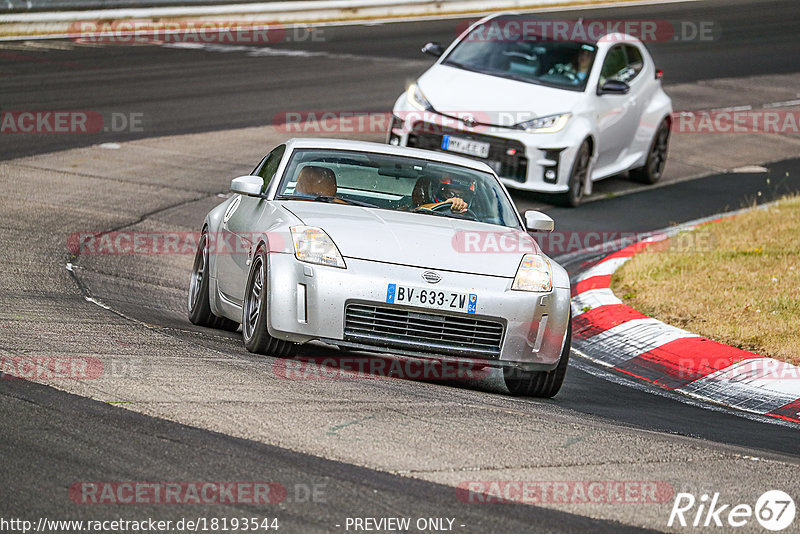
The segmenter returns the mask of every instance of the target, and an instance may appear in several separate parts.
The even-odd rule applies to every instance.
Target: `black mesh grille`
[[[424,352],[491,358],[499,356],[504,327],[502,323],[481,319],[413,311],[404,309],[363,304],[347,304],[345,316],[345,339],[371,345]]]
[[[492,161],[499,163],[499,170],[495,169],[499,176],[516,180],[523,183],[526,179],[527,173],[527,159],[525,155],[525,148],[523,144],[517,141],[463,131],[419,121],[414,126],[408,137],[407,146],[431,150],[447,152],[441,148],[443,136],[447,135],[489,143],[490,147],[487,158],[472,158],[486,162]],[[509,151],[513,151],[513,155],[509,155]]]

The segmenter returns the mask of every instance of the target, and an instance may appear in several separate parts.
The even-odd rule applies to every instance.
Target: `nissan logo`
[[[433,284],[439,283],[441,280],[441,276],[435,272],[431,271],[427,271],[422,274],[423,279],[427,282]]]

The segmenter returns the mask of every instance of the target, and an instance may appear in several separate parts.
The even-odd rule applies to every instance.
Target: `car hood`
[[[305,224],[322,228],[333,240],[344,257],[458,272],[511,278],[515,275],[523,254],[527,252],[539,252],[538,244],[524,231],[476,222],[432,215],[313,202],[288,201],[283,205]]]
[[[478,122],[507,126],[537,117],[569,112],[576,108],[584,93],[528,83],[469,71],[444,65],[436,64],[418,79],[418,87],[436,111],[450,114],[471,113]]]

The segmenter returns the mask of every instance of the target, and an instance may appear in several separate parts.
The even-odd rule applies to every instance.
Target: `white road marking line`
[[[764,109],[787,107],[800,106],[800,99],[795,100],[791,100],[780,102],[776,102],[762,105]]]
[[[781,407],[800,398],[800,368],[771,358],[755,358],[741,361],[690,383],[679,389],[701,398],[705,398],[756,413],[766,413]]]
[[[651,318],[630,320],[589,338],[584,342],[586,346],[605,354],[604,360],[612,366],[618,365],[675,340],[700,336]]]
[[[398,66],[427,64],[426,60],[406,60],[386,57],[336,53],[317,51],[283,49],[271,47],[265,47],[208,43],[159,43],[159,46],[167,48],[199,50],[204,50],[210,52],[228,53],[241,52],[250,57],[299,57],[303,58],[320,57],[338,60],[371,61],[376,62],[390,62]]]
[[[607,288],[599,288],[584,292],[576,296],[571,299],[571,304],[573,312],[573,317],[576,317],[591,309],[606,305],[622,304],[621,300],[615,296],[613,292]]]
[[[695,407],[736,416],[748,420],[793,428],[797,428],[798,424],[781,419],[743,411],[739,411],[718,403],[710,404],[706,398],[701,398],[683,390],[670,390],[654,387],[651,383],[640,382],[612,372],[605,369],[596,367],[587,362],[591,362],[608,367],[606,363],[601,360],[593,358],[579,349],[571,348],[572,354],[580,357],[581,359],[571,358],[569,364],[570,366],[597,378],[601,378],[610,382],[640,391],[686,404]]]
[[[753,109],[753,105],[744,105],[740,106],[735,106],[718,108],[714,108],[710,110],[702,110],[705,112],[727,112],[734,111],[732,112],[741,111],[748,111]]]
[[[598,276],[611,275],[622,265],[632,258],[630,257],[617,257],[605,260],[592,267],[586,271],[576,279],[576,283],[592,277]]]

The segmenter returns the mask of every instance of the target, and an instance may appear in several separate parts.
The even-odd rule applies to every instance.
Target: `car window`
[[[262,189],[262,193],[266,192],[270,183],[276,172],[279,166],[286,149],[286,145],[279,145],[268,154],[261,163],[254,174],[264,179],[264,185]]]
[[[599,81],[600,85],[609,80],[620,80],[619,76],[624,73],[624,72],[627,67],[627,60],[624,48],[620,44],[610,49],[607,54],[602,67]]]
[[[293,152],[278,188],[276,200],[287,199],[347,204],[360,207],[422,213],[428,215],[459,218],[520,229],[519,220],[511,203],[495,176],[489,173],[453,164],[405,156],[345,150],[321,149],[298,149]],[[435,210],[431,209],[456,196],[468,204],[468,212],[454,213],[449,209]]]
[[[602,67],[599,83],[601,85],[609,80],[616,80],[628,83],[640,73],[643,67],[644,63],[642,55],[637,47],[630,45],[618,45],[609,50]]]
[[[478,25],[456,45],[452,51],[442,60],[442,64],[453,67],[480,73],[529,83],[546,85],[570,90],[584,91],[596,52],[596,46],[589,43],[548,39],[540,36],[522,34],[516,37],[498,37],[483,25]]]
[[[632,79],[640,73],[644,65],[644,61],[641,52],[636,46],[630,45],[625,46],[629,74],[627,78],[622,80],[627,82]]]

